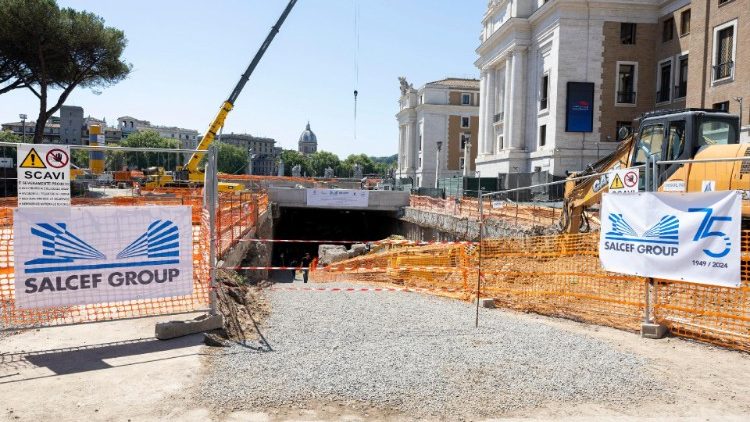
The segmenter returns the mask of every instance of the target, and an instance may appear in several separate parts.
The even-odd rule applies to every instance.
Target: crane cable
[[[356,143],[357,137],[357,107],[358,85],[359,63],[359,5],[358,0],[353,0],[354,18],[354,41],[355,45],[354,60],[354,92],[353,90],[354,98],[354,140]]]

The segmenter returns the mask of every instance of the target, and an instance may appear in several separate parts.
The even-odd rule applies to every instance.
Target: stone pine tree
[[[89,88],[96,91],[121,81],[129,74],[132,66],[121,59],[127,41],[122,31],[105,25],[103,19],[91,13],[67,8],[60,9],[54,0],[0,0],[0,94],[19,88],[29,89],[39,100],[39,113],[35,128],[34,143],[41,143],[46,121],[63,105],[70,94],[77,87]],[[59,92],[57,99],[50,97],[51,91]]]

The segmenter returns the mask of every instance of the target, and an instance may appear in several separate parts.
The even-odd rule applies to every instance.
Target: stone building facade
[[[428,83],[416,90],[402,78],[401,85],[400,110],[396,116],[399,124],[399,144],[397,177],[404,179],[410,178],[414,187],[435,187],[436,176],[441,179],[448,177],[474,174],[479,128],[479,80],[473,79],[449,78]],[[438,161],[438,143],[440,148]],[[436,172],[438,162],[440,167]]]
[[[618,140],[618,129],[623,126],[634,128],[636,119],[643,113],[657,109],[720,108],[740,115],[740,98],[745,99],[741,119],[743,141],[750,137],[750,0],[612,0],[593,2],[574,0],[490,0],[485,15],[476,65],[481,73],[480,144],[477,168],[483,176],[546,172],[555,177],[564,177],[566,172],[579,170],[613,151]],[[579,132],[569,131],[566,125],[569,106],[568,83],[580,83],[592,86],[591,127]]]

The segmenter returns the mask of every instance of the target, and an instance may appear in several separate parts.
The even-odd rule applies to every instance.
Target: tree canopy
[[[66,8],[60,9],[54,0],[0,0],[0,94],[21,88],[29,89],[39,100],[39,113],[36,123],[34,143],[41,142],[46,122],[65,102],[72,91],[79,86],[96,90],[112,85],[127,77],[132,67],[121,59],[127,41],[122,31],[105,25],[103,19],[92,13]],[[48,97],[51,89],[61,91],[56,101]]]
[[[248,163],[248,155],[246,151],[239,147],[229,144],[217,142],[218,152],[217,167],[219,172],[231,174],[246,174]]]
[[[175,153],[157,152],[116,152],[114,153],[107,153],[106,157],[107,161],[107,168],[114,170],[119,170],[126,166],[130,169],[145,169],[149,167],[162,167],[168,170],[173,170],[179,165],[181,165],[182,157]],[[175,149],[179,148],[179,143],[177,140],[162,138],[157,131],[146,130],[133,133],[120,142],[120,146],[125,147],[148,148],[164,148]]]
[[[373,174],[385,177],[389,175],[389,170],[395,166],[397,162],[397,155],[386,157],[370,157],[365,154],[355,154],[349,155],[343,162],[336,154],[325,151],[321,151],[308,155],[304,155],[295,150],[284,150],[281,155],[280,160],[284,162],[285,169],[284,174],[291,177],[293,165],[301,164],[303,174],[310,176],[323,177],[325,168],[330,167],[334,169],[335,176],[345,178],[352,177],[354,173],[354,165],[359,164],[362,168],[363,174]]]
[[[313,176],[323,177],[325,173],[325,169],[329,167],[335,171],[339,167],[340,163],[338,156],[330,152],[324,151],[318,151],[308,156]]]

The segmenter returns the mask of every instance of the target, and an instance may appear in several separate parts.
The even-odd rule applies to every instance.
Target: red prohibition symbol
[[[61,168],[67,165],[69,159],[68,154],[64,151],[60,149],[51,149],[46,155],[46,160],[48,165],[54,168]]]

